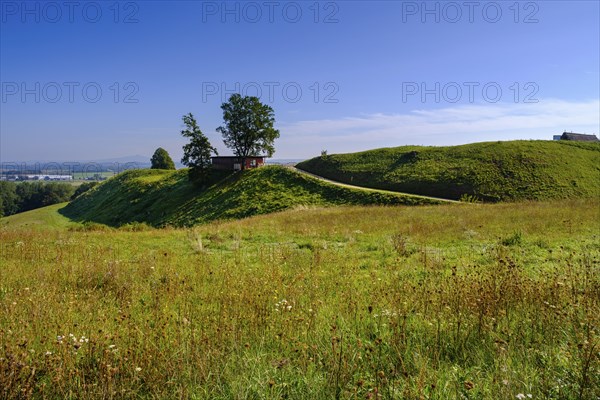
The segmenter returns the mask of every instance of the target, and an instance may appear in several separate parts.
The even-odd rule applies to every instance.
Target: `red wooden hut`
[[[216,156],[211,158],[212,160],[212,168],[220,170],[242,170],[242,158],[235,156]],[[262,156],[250,156],[245,158],[245,169],[257,168],[264,165],[266,157]]]

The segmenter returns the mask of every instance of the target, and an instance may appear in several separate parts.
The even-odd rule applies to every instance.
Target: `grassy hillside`
[[[0,227],[12,229],[22,229],[37,230],[41,229],[46,230],[63,230],[63,229],[77,226],[78,224],[72,221],[68,218],[60,214],[59,210],[63,208],[68,203],[61,203],[41,208],[12,215],[8,217],[4,217],[0,218]]]
[[[172,225],[187,226],[209,221],[240,218],[279,211],[300,206],[425,204],[434,202],[425,199],[337,187],[282,167],[270,166],[238,173],[216,175],[203,189],[192,185],[187,178],[187,171],[145,170],[129,171],[107,181],[79,197],[60,212],[75,221],[91,221],[116,226],[134,222],[144,222],[154,226]]]
[[[298,168],[333,180],[356,185],[446,198],[457,199],[466,194],[474,196],[483,201],[506,201],[524,199],[540,199],[600,196],[600,143],[578,143],[559,141],[512,141],[507,142],[490,142],[448,147],[432,147],[410,146],[372,150],[358,153],[332,155],[312,159],[298,164]]]

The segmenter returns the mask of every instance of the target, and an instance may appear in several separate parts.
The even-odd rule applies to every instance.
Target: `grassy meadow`
[[[55,206],[4,219],[0,233],[0,399],[182,398],[201,399],[598,399],[600,395],[600,204],[596,199],[520,203],[376,207],[350,206],[331,208],[306,207],[229,222],[215,222],[190,228],[114,228],[69,222]]]

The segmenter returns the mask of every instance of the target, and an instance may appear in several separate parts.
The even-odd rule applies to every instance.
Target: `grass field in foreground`
[[[40,398],[359,399],[371,398],[442,399],[518,399],[597,399],[600,395],[600,271],[599,202],[575,201],[458,206],[309,208],[186,229],[151,229],[141,232],[67,230],[34,230],[22,220],[22,228],[0,229],[0,398]]]

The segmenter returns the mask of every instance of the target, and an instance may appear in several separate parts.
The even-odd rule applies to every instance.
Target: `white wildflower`
[[[276,311],[280,311],[280,309],[286,311],[284,310],[290,311],[292,307],[288,302],[287,300],[283,299],[275,304],[275,309]]]

